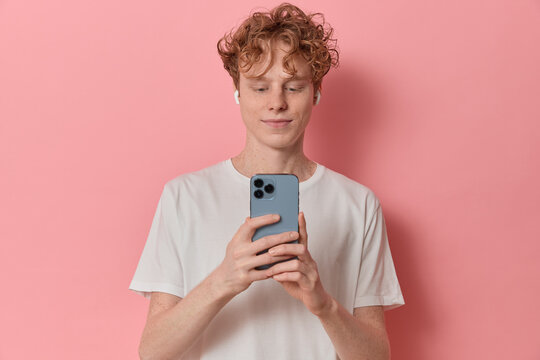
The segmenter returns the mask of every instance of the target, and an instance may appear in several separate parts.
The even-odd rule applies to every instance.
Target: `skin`
[[[139,351],[141,359],[176,358],[184,354],[197,339],[220,310],[234,297],[247,289],[255,281],[278,281],[289,294],[303,303],[309,311],[319,318],[341,359],[386,360],[390,358],[390,350],[385,327],[382,306],[356,307],[352,315],[326,292],[320,280],[316,263],[309,253],[307,227],[303,212],[299,212],[299,232],[288,232],[266,236],[255,242],[250,241],[257,228],[276,222],[280,218],[272,218],[272,214],[252,218],[248,216],[228,244],[223,261],[213,272],[183,298],[170,294],[158,292],[152,293],[146,325],[140,342]],[[251,75],[260,74],[270,59],[269,55],[246,73],[240,73],[239,90],[240,111],[246,128],[246,142],[244,150],[232,159],[233,165],[239,172],[249,177],[259,172],[294,173],[302,183],[315,173],[316,164],[303,154],[303,142],[305,130],[309,122],[315,98],[311,80],[292,80],[281,65],[288,44],[281,43],[274,44],[273,63],[264,80],[249,79]],[[272,118],[285,118],[294,120],[286,127],[279,129],[271,128],[260,120]],[[304,58],[298,57],[294,61],[299,77],[310,76],[310,69]],[[257,266],[295,257],[299,258],[277,264],[266,270],[254,270]],[[257,255],[263,249],[271,249],[268,253]],[[287,243],[298,238],[299,244]]]
[[[277,41],[273,46],[273,55],[267,53],[263,61],[255,65],[245,73],[241,71],[239,81],[239,98],[241,115],[246,128],[246,144],[244,150],[232,160],[234,166],[241,173],[249,177],[257,173],[272,172],[294,173],[301,183],[311,177],[315,171],[317,165],[303,154],[303,143],[305,130],[309,123],[315,99],[309,64],[300,56],[294,57],[294,66],[298,71],[296,76],[307,80],[294,80],[285,70],[282,64],[282,59],[289,47],[286,43]],[[299,244],[283,243],[270,248],[268,253],[274,256],[298,256],[293,260],[279,263],[264,271],[267,277],[279,282],[290,295],[303,303],[309,311],[318,316],[331,339],[341,359],[390,359],[390,348],[386,330],[382,306],[368,306],[355,308],[352,315],[331,296],[326,292],[320,280],[316,263],[309,252],[305,217],[302,211],[298,216],[299,228]],[[260,119],[283,118],[294,120],[287,127],[280,129],[269,128]],[[252,78],[262,73],[268,64],[271,56],[273,56],[271,67],[265,75],[265,80]]]
[[[239,172],[249,177],[259,172],[291,173],[296,175],[300,182],[309,179],[314,173],[317,165],[303,154],[303,145],[305,130],[309,123],[313,106],[315,99],[313,85],[311,79],[311,69],[307,62],[300,56],[295,56],[294,63],[299,80],[291,79],[292,75],[288,74],[283,67],[282,59],[289,47],[286,43],[279,41],[273,45],[274,50],[271,56],[267,50],[265,58],[246,72],[240,71],[239,86],[239,95],[240,111],[246,130],[246,137],[245,146],[241,153],[232,158],[233,165]],[[286,127],[279,129],[272,128],[261,121],[265,119],[290,119],[294,120]],[[272,66],[265,75],[266,79],[254,79],[253,76],[260,75],[272,60]],[[240,64],[241,71],[244,64]]]
[[[285,42],[277,41],[273,45],[273,54],[267,51],[265,59],[254,65],[246,72],[240,72],[239,87],[240,112],[246,128],[246,146],[240,154],[232,159],[233,164],[238,171],[249,177],[259,172],[295,173],[301,182],[311,177],[315,171],[317,165],[303,154],[303,143],[305,130],[309,123],[315,98],[310,66],[301,56],[294,57],[294,67],[298,70],[294,76],[286,72],[282,60],[290,48]],[[310,311],[317,315],[331,302],[329,295],[324,289],[319,279],[315,261],[310,256],[306,244],[283,244],[270,249],[279,253],[298,256],[300,260],[288,261],[275,265],[266,271],[267,276],[279,281],[290,295],[303,302]],[[292,119],[287,127],[277,129],[269,127],[262,119]],[[299,229],[305,222],[303,213],[299,213]],[[262,79],[260,75],[271,61],[272,65]],[[307,240],[307,235],[299,236]],[[267,49],[270,43],[266,43]]]

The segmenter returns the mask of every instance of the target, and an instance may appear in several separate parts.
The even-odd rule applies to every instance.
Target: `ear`
[[[315,105],[319,105],[318,104],[320,100],[321,94],[320,95],[320,90],[317,90],[315,93],[313,100],[313,104]]]

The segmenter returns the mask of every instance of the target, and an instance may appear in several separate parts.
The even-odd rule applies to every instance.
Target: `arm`
[[[211,274],[183,298],[163,293],[152,293],[147,322],[143,331],[139,348],[139,355],[141,359],[168,359],[177,358],[184,354],[200,335],[219,311],[234,297],[226,294],[214,285],[213,278]]]
[[[308,251],[308,239],[305,219],[302,211],[299,215],[299,228],[300,238],[298,244],[282,244],[270,249],[269,252],[278,255],[297,255],[298,259],[279,263],[266,270],[269,277],[279,282],[290,295],[301,301],[312,313],[318,317],[330,338],[341,360],[355,359],[364,360],[388,360],[391,355],[384,322],[383,306],[361,307],[354,309],[354,315],[350,314],[341,304],[325,291],[321,283],[316,263]]]
[[[255,267],[291,258],[293,256],[274,256],[268,253],[256,255],[261,251],[275,245],[290,241],[295,238],[298,234],[291,238],[289,232],[267,236],[252,243],[251,239],[256,229],[280,220],[269,215],[252,218],[247,218],[227,246],[225,257],[222,263],[198,285],[190,291],[183,299],[173,295],[153,293],[146,326],[143,332],[139,348],[139,355],[141,359],[166,359],[177,358],[184,354],[199,337],[208,326],[211,321],[224,306],[238,294],[247,289],[252,282],[267,279],[267,275],[264,271],[254,270]]]
[[[382,306],[371,306],[355,308],[352,316],[343,306],[333,298],[329,297],[330,300],[326,309],[317,315],[330,338],[341,360],[346,360],[350,359],[373,360],[390,360],[390,347],[386,331]]]

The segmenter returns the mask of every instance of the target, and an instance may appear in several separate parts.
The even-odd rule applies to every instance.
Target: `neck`
[[[317,166],[316,163],[309,159],[304,155],[301,142],[296,149],[279,149],[264,147],[260,147],[256,148],[247,146],[242,150],[242,152],[231,159],[234,167],[243,175],[250,177],[258,173],[288,173],[296,175],[300,182],[306,181],[314,174]]]

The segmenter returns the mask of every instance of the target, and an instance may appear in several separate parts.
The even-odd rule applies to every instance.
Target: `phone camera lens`
[[[261,190],[257,190],[254,192],[254,196],[259,199],[263,197],[264,195],[263,191]]]
[[[273,193],[274,189],[274,186],[271,184],[267,184],[264,188],[267,193]]]
[[[262,179],[257,179],[255,180],[254,181],[254,186],[258,188],[262,187],[264,183]]]

